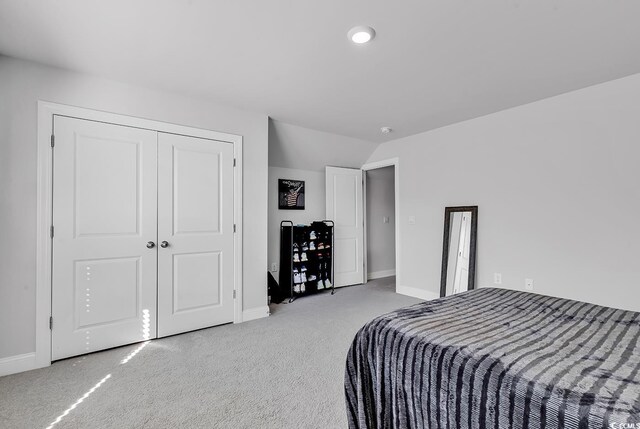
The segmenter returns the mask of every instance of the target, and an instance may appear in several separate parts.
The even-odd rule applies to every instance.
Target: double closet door
[[[53,218],[52,329],[52,360],[58,359],[230,322],[234,319],[233,144],[229,143],[67,117],[56,116],[54,120]]]

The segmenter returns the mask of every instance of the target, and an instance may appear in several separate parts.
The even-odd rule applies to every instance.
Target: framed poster
[[[305,210],[305,204],[304,197],[305,189],[305,181],[286,179],[278,179],[279,209],[294,210]]]

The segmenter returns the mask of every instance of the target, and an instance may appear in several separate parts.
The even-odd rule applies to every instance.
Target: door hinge
[[[54,236],[54,227],[52,224],[50,227],[50,238],[53,238]]]
[[[49,321],[49,326],[50,330],[52,330],[53,322],[53,318],[54,317],[50,316]]]
[[[233,293],[233,298],[236,299],[236,290],[234,290]]]
[[[51,138],[51,147],[53,148],[55,145],[55,137],[52,133]]]
[[[233,162],[233,166],[236,167],[236,158],[234,158]]]
[[[236,233],[237,227],[236,229],[236,224],[234,224],[233,227],[233,232]]]

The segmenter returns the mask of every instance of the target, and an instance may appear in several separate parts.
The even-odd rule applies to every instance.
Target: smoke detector
[[[382,128],[380,130],[382,134],[388,134],[392,132],[392,128],[390,127],[380,127]]]

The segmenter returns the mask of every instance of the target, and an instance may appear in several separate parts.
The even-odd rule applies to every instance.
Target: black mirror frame
[[[478,206],[460,206],[456,207],[445,207],[444,224],[443,249],[441,276],[441,286],[440,297],[446,297],[446,287],[447,271],[448,265],[451,213],[458,212],[471,212],[472,214],[470,245],[469,274],[468,283],[468,290],[475,290],[476,264],[477,230]]]

